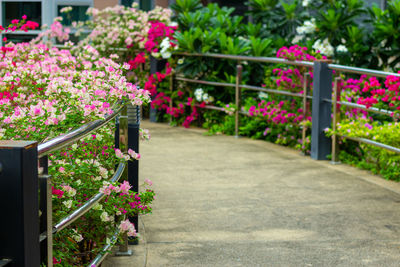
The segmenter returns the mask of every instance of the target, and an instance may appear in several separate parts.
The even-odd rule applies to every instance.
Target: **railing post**
[[[48,157],[47,155],[40,158],[39,163],[40,168],[43,168],[42,173],[39,177],[39,184],[40,194],[39,209],[41,214],[40,217],[40,234],[45,235],[40,237],[40,251],[41,263],[45,263],[49,267],[53,267],[53,250],[52,219],[52,197],[51,178],[48,174]]]
[[[310,75],[308,72],[304,74],[303,79],[303,119],[302,136],[302,146],[305,147],[306,138],[306,134],[307,128],[305,124],[307,121],[308,105],[307,96],[308,98],[309,80]]]
[[[334,86],[333,101],[332,100],[333,108],[333,117],[332,115],[333,120],[332,125],[332,129],[334,133],[332,136],[332,156],[331,163],[333,164],[337,164],[338,162],[338,155],[339,151],[338,142],[337,143],[338,136],[335,134],[337,125],[340,119],[340,111],[339,106],[337,103],[339,99],[340,101],[340,93],[341,89],[339,83],[342,79],[340,77],[336,77],[334,82]]]
[[[140,110],[139,106],[128,105],[128,148],[132,149],[137,153],[139,153],[139,141],[140,119]],[[133,161],[128,161],[128,180],[131,186],[133,191],[139,192],[139,160]],[[136,231],[139,232],[139,228],[138,215],[129,218],[131,222],[135,225]],[[132,242],[132,244],[137,244],[137,242]]]
[[[169,106],[170,110],[172,110],[173,102],[173,97],[172,99],[173,94],[174,84],[174,75],[175,75],[174,71],[172,71],[169,78],[170,78],[169,82],[170,96]],[[169,122],[171,125],[172,121],[172,115],[168,116],[170,117]]]
[[[118,122],[118,129],[115,131],[118,131],[119,138],[118,142],[119,148],[123,153],[127,153],[128,149],[128,122],[127,109],[127,105],[125,105],[121,111]],[[123,243],[119,246],[119,251],[115,253],[118,256],[128,256],[132,255],[132,251],[128,247],[128,239],[127,234],[124,234],[123,239],[124,239]],[[128,171],[125,167],[124,173],[122,175],[123,180],[128,180]]]
[[[329,127],[331,127],[331,104],[323,99],[331,99],[332,95],[332,77],[333,71],[328,68],[328,61],[326,60],[314,61],[313,84],[313,92],[312,115],[312,125],[311,148],[311,158],[318,160],[326,160],[328,155],[331,153],[331,140],[325,134],[324,130]]]
[[[1,231],[0,240],[0,259],[12,259],[12,266],[40,266],[39,230],[38,167],[38,163],[37,142],[27,141],[0,141],[0,161],[2,168],[0,175],[0,208],[3,215],[0,221],[0,227]]]
[[[238,64],[236,67],[236,77],[235,96],[235,103],[237,110],[236,108],[235,115],[235,137],[238,138],[239,136],[239,115],[241,107],[240,108],[241,89],[240,87],[242,79],[242,70],[243,68],[241,64]]]

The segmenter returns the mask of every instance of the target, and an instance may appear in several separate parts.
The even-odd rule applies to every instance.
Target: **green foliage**
[[[400,155],[382,148],[362,143],[358,143],[350,140],[343,139],[340,144],[340,148],[339,159],[344,162],[358,167],[360,168],[369,170],[376,174],[380,174],[387,179],[400,181]],[[379,121],[371,122],[371,120],[363,118],[357,118],[357,120],[353,120],[347,119],[342,121],[338,124],[336,134],[352,137],[364,138],[395,147],[400,147],[400,124],[391,122],[383,122]],[[333,134],[332,130],[328,130],[328,136]]]
[[[400,61],[400,0],[394,0],[392,1],[388,1],[387,9],[383,10],[375,5],[369,10],[371,17],[371,21],[374,27],[373,34],[375,41],[375,51],[379,56],[382,60],[384,68],[390,68],[394,69]]]
[[[347,37],[347,27],[352,26],[358,26],[356,19],[360,17],[361,14],[366,13],[362,0],[338,0],[336,1],[327,1],[317,2],[314,7],[317,12],[316,16],[316,21],[318,30],[315,34],[317,39],[323,39],[328,38],[331,44],[335,46],[343,43],[342,39]]]
[[[276,41],[278,47],[290,42],[296,34],[296,27],[300,26],[306,17],[304,10],[297,0],[296,0],[291,3],[287,3],[283,1],[271,0],[250,0],[246,3],[251,7],[251,15],[253,16],[255,23],[261,23],[266,31],[268,36],[272,37],[272,39]]]
[[[189,12],[201,9],[202,6],[199,0],[176,0],[176,3],[170,6],[172,10],[174,10],[177,14]]]

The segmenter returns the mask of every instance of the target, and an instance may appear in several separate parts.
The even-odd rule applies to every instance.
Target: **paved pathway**
[[[300,155],[295,151],[265,142],[242,138],[238,139],[228,136],[205,136],[203,130],[175,128],[162,124],[145,123],[143,125],[152,131],[152,141],[141,144],[141,179],[148,178],[154,181],[154,188],[157,193],[153,214],[141,217],[146,230],[141,245],[134,247],[135,257],[127,258],[110,258],[107,266],[319,266],[400,266],[400,186],[347,166],[333,166],[326,162],[318,162]]]

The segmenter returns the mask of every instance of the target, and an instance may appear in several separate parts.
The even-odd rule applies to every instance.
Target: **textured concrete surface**
[[[315,161],[292,150],[261,141],[225,136],[204,136],[203,130],[177,128],[145,122],[142,126],[151,130],[152,141],[141,144],[142,159],[140,165],[141,179],[149,178],[153,180],[157,198],[153,206],[153,214],[141,217],[146,230],[145,241],[132,249],[142,255],[137,261],[130,258],[108,259],[110,266],[325,266],[400,266],[400,186],[351,167]]]

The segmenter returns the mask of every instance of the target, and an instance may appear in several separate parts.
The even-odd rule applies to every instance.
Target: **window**
[[[120,4],[121,2],[121,6],[122,5],[126,7],[131,7],[134,2],[137,2],[133,0],[121,0]]]
[[[7,38],[7,41],[15,43],[28,42],[37,37],[37,35],[33,34],[2,34],[4,35],[2,36]]]
[[[63,17],[63,21],[62,24],[66,26],[67,26],[71,25],[73,21],[85,21],[89,18],[86,14],[86,12],[89,7],[89,5],[71,6],[72,5],[58,5],[57,9],[58,13],[58,17],[59,16]],[[71,11],[67,13],[61,13],[60,10],[65,7],[69,7],[68,6],[72,7],[72,11]]]
[[[42,21],[41,2],[2,2],[2,24],[0,25],[7,26],[10,24],[13,19],[21,19],[22,15],[27,15],[28,19],[29,20],[37,22],[41,27]]]

